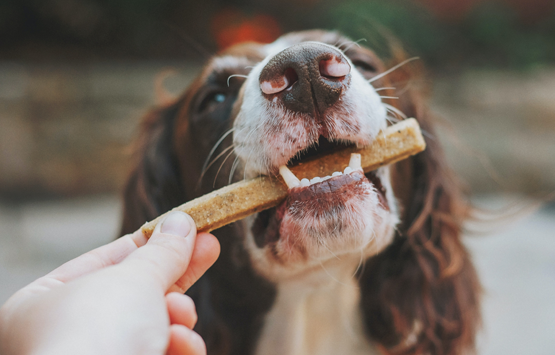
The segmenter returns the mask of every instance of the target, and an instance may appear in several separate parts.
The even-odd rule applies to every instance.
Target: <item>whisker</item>
[[[216,184],[217,178],[222,168],[229,157],[234,153],[234,149],[232,149],[223,161],[220,166],[216,174],[213,184],[213,187],[214,189]],[[232,147],[234,148],[234,146],[229,146]]]
[[[247,75],[237,74],[234,74],[230,75],[227,79],[227,84],[228,88],[230,84],[230,79],[234,77],[238,77],[247,78],[249,77]]]
[[[320,265],[324,271],[331,279],[340,284],[344,286],[350,286],[340,281],[328,272],[326,268],[324,266],[321,260],[319,261]]]
[[[386,116],[386,120],[390,123],[394,124],[399,122],[400,120],[394,117],[390,116]]]
[[[422,135],[423,135],[428,138],[435,141],[436,139],[432,134],[425,130],[421,129]]]
[[[207,166],[210,159],[219,145],[222,143],[225,138],[235,130],[235,128],[232,128],[222,135],[222,136],[216,143],[209,153],[209,154],[203,165],[202,169],[202,173],[201,175],[205,173],[208,168]]]
[[[236,156],[232,165],[232,166],[228,181],[228,184],[231,184],[234,174],[239,162],[239,156]]]
[[[373,89],[377,92],[384,90],[393,89],[391,90],[396,90],[396,88],[394,87],[380,87],[382,88]]]
[[[345,41],[340,43],[342,44],[339,44],[339,40],[338,40],[332,45],[338,48],[338,49],[342,49],[340,48],[348,43],[353,42],[351,41]]]
[[[322,246],[336,258],[336,259],[341,260],[341,258],[336,255],[326,244],[325,241],[318,238],[319,245],[321,243]]]
[[[386,108],[387,110],[400,116],[401,118],[406,119],[407,119],[407,116],[401,111],[397,108],[393,106],[386,103],[382,103]]]
[[[363,276],[364,276],[364,269],[366,265],[368,259],[364,259],[362,263],[361,268],[362,272],[360,272],[357,278],[358,283],[359,282],[361,281]]]
[[[412,57],[398,64],[384,72],[380,74],[369,80],[368,79],[368,83],[371,83],[381,78],[397,69],[410,62],[416,60],[421,59],[418,57]]]
[[[363,264],[364,259],[363,252],[363,248],[361,245],[360,252],[360,256],[359,263],[356,268],[354,274],[353,272],[352,278],[355,278],[356,275],[361,268]]]
[[[396,123],[402,120],[395,115],[394,116],[394,112],[393,112],[388,109],[385,110],[388,112],[388,116],[387,114],[386,118],[391,121],[389,122],[394,122]]]
[[[404,87],[401,89],[396,91],[396,94],[400,96],[404,94],[410,89],[413,84],[413,79],[409,79],[406,83]]]
[[[234,146],[233,144],[223,150],[217,157],[213,159],[209,165],[208,165],[204,171],[203,170],[199,179],[199,185],[208,169],[222,156],[226,153],[231,149],[235,147]]]
[[[379,96],[380,98],[385,99],[399,99],[399,97],[389,96]]]
[[[348,47],[341,51],[345,52],[347,51],[354,45],[358,46],[360,48],[359,42],[364,41],[366,42],[367,40],[364,38],[362,38],[358,40],[351,43]]]

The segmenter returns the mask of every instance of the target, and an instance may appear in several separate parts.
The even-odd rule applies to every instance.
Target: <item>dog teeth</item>
[[[362,170],[361,165],[361,155],[356,153],[352,153],[350,158],[349,167],[353,170],[351,171],[358,170]]]
[[[279,169],[280,174],[287,185],[289,189],[296,187],[300,185],[300,181],[299,180],[290,169],[285,166],[280,166]]]
[[[310,180],[311,185],[312,184],[318,183],[322,181],[322,178],[318,177],[316,177]]]
[[[307,187],[313,184],[319,183],[344,174],[348,174],[354,171],[358,170],[362,171],[361,164],[361,154],[352,153],[350,159],[349,166],[346,167],[343,172],[337,171],[330,175],[323,177],[315,177],[311,179],[304,178],[300,181],[291,170],[285,166],[281,166],[279,169],[280,174],[287,185],[289,189],[297,187]]]

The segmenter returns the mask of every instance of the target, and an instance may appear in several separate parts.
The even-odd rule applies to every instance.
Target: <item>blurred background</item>
[[[397,37],[409,53],[420,57],[428,72],[431,108],[446,120],[438,137],[445,143],[452,166],[465,181],[477,206],[501,212],[508,211],[508,206],[533,204],[555,190],[555,0],[348,0],[342,1],[318,0],[0,0],[0,304],[22,286],[81,253],[112,240],[117,234],[120,215],[119,193],[130,165],[129,147],[142,113],[155,103],[155,79],[171,70],[164,83],[168,91],[177,95],[192,80],[208,56],[234,43],[249,40],[270,42],[288,31],[316,28],[337,29],[387,57],[387,38]],[[554,354],[555,346],[555,205],[548,202],[532,213],[494,226],[489,233],[469,233],[465,240],[472,253],[484,284],[484,330],[480,337],[480,354]]]

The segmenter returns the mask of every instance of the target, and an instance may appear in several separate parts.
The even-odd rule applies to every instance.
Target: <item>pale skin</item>
[[[217,239],[209,233],[198,233],[191,217],[181,212],[174,212],[167,217],[155,231],[149,240],[139,231],[77,257],[18,291],[0,309],[0,355],[96,354],[133,355],[187,354],[196,355],[206,354],[205,344],[201,337],[192,330],[197,320],[195,306],[191,298],[183,294],[217,259],[220,249]]]

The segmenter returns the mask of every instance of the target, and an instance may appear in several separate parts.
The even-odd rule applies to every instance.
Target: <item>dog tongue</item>
[[[361,163],[361,155],[357,153],[352,153],[350,158],[349,165],[345,168],[344,172],[334,172],[331,176],[319,177],[315,177],[310,180],[306,179],[299,180],[291,170],[284,165],[279,167],[280,174],[287,185],[289,189],[297,187],[302,187],[307,186],[327,180],[331,178],[339,176],[343,174],[348,174],[356,170],[362,170]]]

